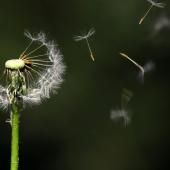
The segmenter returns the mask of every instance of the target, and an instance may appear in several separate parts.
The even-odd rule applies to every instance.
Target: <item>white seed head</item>
[[[34,87],[28,89],[28,93],[25,97],[24,95],[23,98],[24,103],[33,104],[39,104],[44,99],[49,98],[52,93],[56,93],[56,91],[59,87],[62,82],[63,82],[63,78],[62,77],[65,70],[65,66],[62,61],[62,56],[59,50],[55,44],[51,41],[47,41],[46,38],[45,34],[41,32],[35,36],[34,36],[27,32],[26,35],[29,38],[33,41],[35,41],[45,46],[47,51],[48,56],[47,56],[51,64],[50,64],[48,68],[47,66],[35,84]]]
[[[21,54],[19,59],[14,59],[6,61],[5,66],[6,70],[7,68],[7,73],[10,74],[14,69],[14,71],[18,70],[19,76],[22,75],[22,76],[26,75],[31,78],[30,79],[29,83],[31,83],[24,86],[22,87],[24,91],[26,87],[26,92],[24,93],[20,93],[20,90],[17,94],[19,98],[23,100],[23,106],[30,105],[40,104],[43,100],[49,98],[51,94],[56,93],[56,92],[60,85],[63,81],[63,76],[65,69],[65,65],[64,65],[62,60],[62,56],[59,50],[56,45],[53,41],[47,41],[45,34],[41,32],[36,35],[32,35],[28,32],[24,33],[31,41],[30,45],[27,47],[22,54]],[[11,101],[10,102],[9,96],[10,92],[8,91],[13,87],[9,86],[7,88],[0,86],[0,107],[3,108],[8,108],[8,104],[9,106]],[[39,44],[41,45],[27,54],[26,53],[29,49],[30,46],[31,46],[32,42]],[[36,51],[37,52],[42,47],[46,50],[46,54],[39,54],[35,56],[29,56],[32,54]],[[47,56],[42,59],[41,60],[40,56]],[[39,77],[32,76],[35,74],[39,76]],[[9,69],[13,70],[9,73],[8,71]],[[22,71],[23,67],[25,69]],[[38,59],[36,58],[39,57]],[[17,88],[16,91],[17,93]]]
[[[23,60],[19,59],[10,59],[12,60],[7,60],[5,63],[5,68],[7,69],[11,69],[18,70],[24,68],[25,64]]]
[[[42,43],[45,43],[46,41],[46,37],[44,33],[42,32],[39,33],[35,35],[32,35],[29,31],[26,31],[25,30],[24,35],[32,41],[38,41]]]
[[[120,119],[124,121],[124,125],[126,126],[130,123],[131,119],[129,115],[129,111],[127,110],[127,106],[131,99],[133,95],[133,93],[129,90],[125,88],[122,89],[121,100],[121,109],[113,110],[113,108],[110,112],[110,119],[114,121],[116,121],[120,120]]]

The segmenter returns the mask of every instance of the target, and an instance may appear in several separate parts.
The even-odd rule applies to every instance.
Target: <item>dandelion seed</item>
[[[6,72],[8,86],[6,87],[0,86],[0,107],[6,109],[4,108],[8,108],[11,103],[16,102],[22,103],[23,106],[36,104],[40,104],[43,99],[49,98],[52,93],[55,93],[59,86],[63,81],[62,77],[65,70],[65,66],[62,61],[62,56],[59,50],[53,42],[47,40],[45,34],[41,32],[35,36],[26,31],[25,34],[31,41],[24,51],[20,54],[18,59],[13,59],[6,61],[5,66],[5,74]],[[32,55],[42,49],[43,47],[45,51],[46,49],[46,53],[44,54]],[[30,51],[30,47],[34,44],[40,44],[39,46]],[[14,86],[15,83],[15,88]]]
[[[110,119],[114,120],[112,121],[117,121],[121,119],[123,119],[124,123],[125,127],[126,126],[130,123],[131,119],[129,115],[129,110],[128,112],[127,106],[131,99],[133,95],[133,93],[129,90],[124,88],[123,90],[122,88],[121,101],[121,108],[116,110],[111,110],[110,115]]]
[[[89,42],[88,38],[89,40],[89,36],[90,38],[95,32],[94,28],[93,28],[89,30],[88,33],[81,36],[76,36],[75,35],[74,40],[77,41],[85,40],[87,44],[89,52],[90,52],[90,56],[93,61],[95,60],[93,55],[92,50],[90,46]]]
[[[150,11],[154,6],[159,8],[163,8],[167,5],[164,3],[159,3],[152,0],[147,0],[150,4],[151,2],[151,5],[142,18],[140,19],[139,24],[143,24],[142,23],[146,17],[149,13]]]

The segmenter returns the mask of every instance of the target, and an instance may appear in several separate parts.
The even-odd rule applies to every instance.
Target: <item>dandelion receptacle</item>
[[[12,129],[11,146],[11,170],[18,170],[19,162],[19,123],[20,113],[27,105],[31,105],[40,104],[44,99],[49,98],[51,94],[55,93],[59,86],[63,81],[63,74],[65,70],[65,66],[62,60],[62,56],[59,50],[56,45],[53,41],[47,41],[45,34],[42,32],[36,35],[31,35],[28,31],[24,34],[31,40],[29,44],[24,51],[20,54],[18,58],[10,59],[5,62],[5,70],[4,72],[6,76],[6,85],[4,86],[0,85],[0,106],[1,108],[9,110],[10,114],[10,120],[8,121],[10,124]],[[30,50],[31,46],[35,46],[36,45],[32,50]],[[42,49],[46,52],[42,54]]]

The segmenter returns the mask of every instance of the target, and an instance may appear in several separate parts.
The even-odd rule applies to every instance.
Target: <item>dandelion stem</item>
[[[9,170],[18,170],[19,160],[19,116],[20,118],[19,114],[18,110],[19,110],[17,105],[16,104],[12,104],[11,109],[11,123],[12,131],[11,146],[11,169]]]

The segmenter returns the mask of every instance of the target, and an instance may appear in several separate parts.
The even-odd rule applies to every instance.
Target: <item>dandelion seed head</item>
[[[41,91],[38,89],[29,89],[29,90],[28,94],[24,96],[23,94],[22,98],[24,102],[24,104],[23,102],[24,106],[25,108],[28,104],[28,106],[38,105],[42,103],[41,95]]]
[[[55,93],[56,95],[57,90],[60,86],[63,81],[63,75],[65,71],[65,66],[62,60],[62,55],[60,51],[53,41],[48,41],[45,34],[41,32],[35,35],[30,34],[28,31],[24,33],[31,41],[31,42],[20,56],[19,59],[13,59],[6,61],[5,65],[6,73],[9,78],[7,87],[0,86],[0,108],[6,108],[14,101],[16,102],[15,98],[19,100],[16,101],[22,101],[23,106],[40,104],[44,99],[50,98],[51,94]],[[42,46],[46,50],[46,54],[32,55],[32,54],[38,51]],[[30,47],[33,42],[41,45],[34,49],[30,53]],[[42,59],[41,56],[46,56],[45,59]],[[33,75],[36,74],[36,77]]]

